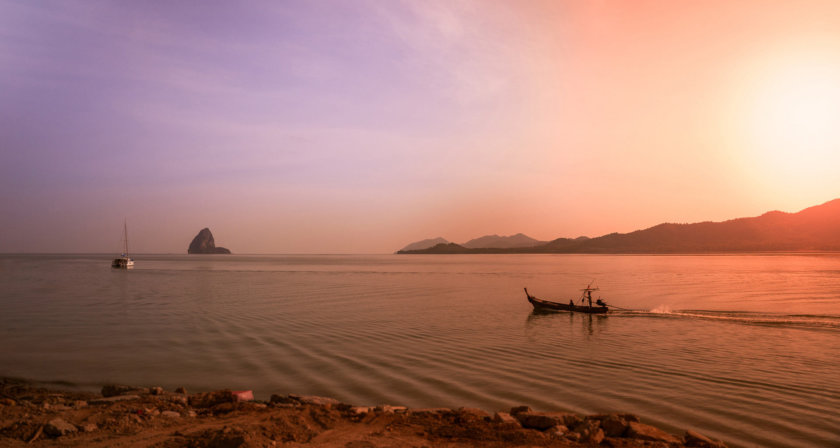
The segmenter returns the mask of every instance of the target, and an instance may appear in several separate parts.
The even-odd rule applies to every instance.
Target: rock
[[[520,413],[525,412],[532,412],[532,409],[528,406],[526,406],[522,405],[524,406],[519,406],[511,408],[510,412],[510,415],[515,416]]]
[[[380,405],[375,408],[376,412],[388,414],[392,414],[407,413],[407,407],[403,406]]]
[[[250,390],[246,390],[244,391],[232,391],[232,392],[236,399],[236,401],[242,402],[245,401],[253,401],[254,399],[253,392]]]
[[[355,406],[350,408],[348,412],[353,415],[356,415],[363,416],[372,411],[372,409],[374,408],[370,407]]]
[[[269,404],[277,405],[278,404],[291,404],[293,405],[298,403],[297,400],[288,396],[283,396],[276,394],[272,394],[269,401]]]
[[[117,396],[113,396],[105,398],[95,399],[89,401],[89,404],[106,404],[120,401],[124,401],[137,400],[141,398],[137,395],[121,395]]]
[[[5,406],[14,406],[17,404],[16,403],[13,399],[7,398],[3,397],[5,398],[0,399],[0,404],[4,405]]]
[[[222,414],[229,413],[233,411],[237,408],[237,403],[233,402],[225,402],[216,405],[212,407],[213,414]]]
[[[103,397],[110,397],[122,395],[138,395],[147,394],[149,390],[145,388],[139,388],[123,385],[109,384],[102,387],[101,393]]]
[[[589,442],[596,444],[600,443],[604,437],[604,433],[600,426],[600,421],[586,419],[578,424],[572,431],[573,432],[580,434],[579,440],[584,443]]]
[[[475,408],[461,407],[456,411],[460,414],[461,418],[476,420],[490,420],[490,414],[482,409]]]
[[[149,393],[152,395],[163,395],[164,393],[164,389],[161,387],[156,387],[150,387],[149,389]]]
[[[231,254],[230,250],[222,247],[216,247],[215,244],[213,235],[208,228],[203,228],[196,236],[189,245],[188,254]]]
[[[321,406],[329,408],[335,405],[339,405],[341,403],[339,401],[333,398],[316,396],[302,396],[291,394],[288,397],[302,404],[306,404],[310,405]]]
[[[202,408],[209,408],[224,403],[232,403],[237,402],[237,398],[230,389],[197,394],[190,396],[188,401],[191,406]]]
[[[521,426],[518,420],[510,414],[505,412],[496,412],[493,417],[493,422],[506,425],[513,425],[518,427]]]
[[[566,414],[562,413],[550,413],[530,411],[516,413],[514,416],[524,428],[535,429],[542,431],[546,430],[555,426],[562,425],[566,426],[565,421]]]
[[[557,425],[547,430],[546,432],[551,435],[559,438],[560,437],[564,437],[569,431],[569,430],[566,426],[562,425]]]
[[[677,444],[681,443],[681,440],[674,436],[652,426],[637,422],[629,422],[625,436],[625,437],[643,440],[654,441]]]
[[[605,436],[604,432],[601,428],[597,428],[592,432],[591,432],[587,438],[582,441],[596,445],[600,444],[604,440]]]
[[[435,416],[448,414],[453,411],[448,408],[420,408],[418,409],[412,409],[408,411],[409,414],[416,415],[431,415]]]
[[[87,424],[79,426],[79,430],[86,433],[93,432],[98,430],[98,426],[96,424],[92,423],[87,423]]]
[[[182,386],[177,388],[176,388],[174,392],[179,394],[183,394],[185,395],[187,394],[187,390]]]
[[[80,408],[84,408],[88,406],[88,402],[83,400],[77,400],[73,403],[73,407],[78,409]]]
[[[611,414],[602,420],[600,425],[607,437],[622,437],[627,429],[628,425],[626,421],[617,414]]]
[[[719,441],[713,440],[703,435],[690,430],[686,430],[685,437],[685,446],[689,447],[712,448],[726,448],[726,446],[723,442]]]
[[[68,434],[77,432],[77,428],[73,425],[60,418],[55,418],[47,423],[44,428],[44,433],[52,437],[60,437]]]
[[[585,420],[579,416],[574,414],[570,414],[566,413],[568,414],[563,414],[563,424],[568,427],[574,427],[578,425]]]
[[[160,413],[161,417],[174,418],[181,418],[181,414],[179,412],[171,411],[167,410]]]

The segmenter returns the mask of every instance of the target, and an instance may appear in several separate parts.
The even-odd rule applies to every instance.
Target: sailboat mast
[[[128,246],[127,227],[127,222],[128,221],[124,220],[124,250],[125,256],[128,256]]]

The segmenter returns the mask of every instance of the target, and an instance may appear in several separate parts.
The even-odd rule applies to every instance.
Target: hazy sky
[[[524,233],[538,239],[627,232],[665,222],[717,221],[774,210],[796,211],[840,196],[840,2],[718,1],[298,1],[0,1],[0,252],[114,252],[119,249],[123,220],[127,219],[133,252],[183,252],[199,229],[210,226],[218,243],[238,253],[387,253],[416,240],[440,236],[459,243],[486,234]]]

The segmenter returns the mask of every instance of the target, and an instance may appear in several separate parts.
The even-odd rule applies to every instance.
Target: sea
[[[393,404],[414,407],[477,407],[492,412],[524,404],[541,411],[566,411],[585,414],[627,412],[678,435],[689,428],[735,447],[840,447],[840,254],[678,255],[136,255],[134,270],[112,270],[110,254],[0,254],[0,376],[24,378],[64,387],[97,390],[105,383],[185,388],[191,392],[222,389],[253,390],[258,400],[290,393],[333,397],[355,405]],[[590,284],[600,289],[593,294],[615,307],[607,316],[533,312],[523,289],[538,297],[567,303],[580,297],[580,290]]]

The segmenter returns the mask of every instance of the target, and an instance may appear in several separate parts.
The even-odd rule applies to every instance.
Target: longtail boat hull
[[[530,295],[525,288],[526,295],[529,302],[531,303],[535,310],[542,311],[559,311],[576,312],[592,314],[605,314],[609,311],[607,306],[580,306],[561,303],[540,299]]]

